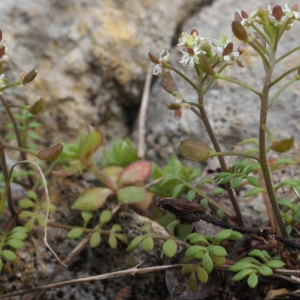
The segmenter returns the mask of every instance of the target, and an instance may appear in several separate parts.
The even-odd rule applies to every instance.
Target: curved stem
[[[247,89],[260,96],[261,96],[261,93],[252,87],[248,85],[247,84],[235,79],[225,76],[221,75],[217,73],[214,76],[215,78],[224,80],[230,82],[234,83],[243,87],[246,89]]]
[[[205,126],[216,152],[221,152],[221,149],[213,131],[213,130],[207,116],[203,101],[202,87],[201,78],[199,78],[199,83],[198,98],[199,108],[203,123]],[[227,183],[225,186],[229,197],[234,209],[235,213],[236,213],[237,223],[239,226],[244,227],[244,223],[242,215],[235,196],[234,192],[230,187],[230,183]],[[218,158],[221,168],[222,172],[226,172],[228,171],[224,156],[218,156]]]
[[[282,87],[281,87],[278,91],[272,98],[269,102],[268,104],[268,108],[272,107],[271,106],[274,102],[279,96],[289,85],[298,80],[299,80],[299,75],[297,75],[295,76]]]
[[[177,69],[168,64],[167,64],[164,66],[172,70],[182,77],[185,80],[195,89],[197,90],[197,85],[192,81],[185,75]]]
[[[300,69],[300,65],[296,65],[298,66],[292,68],[281,75],[277,78],[271,82],[269,83],[269,87],[271,87],[277,83],[291,73],[295,71],[298,71]]]
[[[253,155],[248,153],[238,152],[229,152],[223,151],[225,152],[213,152],[211,155],[210,153],[210,157],[219,156],[237,156],[250,158],[255,160],[259,161],[259,157],[257,155],[253,154]]]
[[[300,46],[298,46],[288,51],[284,54],[275,60],[275,63],[281,62],[280,61],[294,52],[300,49]]]

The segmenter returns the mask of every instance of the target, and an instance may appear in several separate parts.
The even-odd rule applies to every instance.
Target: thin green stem
[[[284,54],[275,60],[275,63],[281,62],[280,61],[294,52],[300,49],[300,46],[298,46],[288,51]]]
[[[270,88],[284,78],[291,73],[295,71],[298,71],[300,69],[300,65],[296,65],[298,66],[292,68],[281,75],[271,82],[270,82],[269,86]]]
[[[235,79],[216,73],[214,76],[215,78],[224,80],[229,82],[234,83],[243,87],[248,90],[249,90],[254,93],[258,95],[259,96],[261,96],[261,93],[252,87],[248,85],[247,84]]]
[[[263,47],[259,42],[255,41],[256,42],[249,42],[249,45],[253,46],[252,47],[261,57],[265,66],[268,67],[269,67],[269,62],[266,56],[266,49],[264,48]]]
[[[214,152],[208,157],[221,156],[234,156],[245,157],[253,159],[259,161],[259,159],[258,155],[246,153],[240,152],[229,152],[223,151],[225,152]]]
[[[199,108],[203,123],[208,133],[216,152],[221,152],[221,149],[212,128],[208,118],[207,115],[204,105],[203,90],[203,85],[201,81],[201,77],[199,77],[199,81],[198,98]],[[234,192],[230,187],[230,183],[229,183],[225,185],[228,195],[235,211],[237,220],[236,220],[238,225],[242,227],[245,227],[242,215],[235,196]],[[218,158],[221,168],[222,172],[226,172],[228,171],[224,156],[218,156]]]
[[[167,68],[172,70],[182,77],[182,78],[190,84],[193,88],[197,90],[197,85],[192,81],[185,75],[177,69],[168,64],[166,64],[165,67],[167,67]]]
[[[278,91],[272,98],[269,102],[268,104],[268,108],[272,107],[271,106],[283,91],[290,85],[294,82],[298,80],[299,80],[299,75],[297,75],[295,76],[282,87],[278,90]]]
[[[3,144],[3,146],[5,149],[16,150],[22,152],[24,152],[30,154],[34,156],[37,156],[36,151],[34,151],[24,148],[13,146],[7,144]]]
[[[259,160],[261,168],[265,182],[266,189],[270,200],[276,222],[278,226],[278,235],[285,237],[288,237],[283,220],[281,216],[279,206],[276,197],[272,180],[266,152],[266,142],[265,131],[264,127],[266,126],[267,122],[268,104],[268,100],[270,88],[270,83],[275,62],[276,52],[277,48],[278,38],[274,40],[274,44],[271,48],[269,63],[270,68],[267,68],[266,73],[263,89],[261,95],[260,123],[259,134]]]
[[[270,41],[268,37],[268,36],[265,35],[263,31],[262,31],[256,26],[254,22],[251,24],[251,25],[254,30],[264,39],[269,46],[271,45]]]
[[[20,81],[15,82],[11,84],[5,85],[4,87],[0,88],[0,92],[4,90],[12,87],[17,86],[22,84],[22,83],[21,79]]]
[[[7,197],[8,206],[11,213],[12,217],[16,217],[17,215],[17,213],[14,206],[11,192],[10,185],[10,181],[9,174],[7,166],[5,154],[3,144],[1,140],[0,142],[0,158],[1,166],[5,182],[6,188],[5,186],[5,191],[2,196],[2,198],[0,202],[0,215],[1,217],[6,198]]]
[[[215,80],[215,77],[212,77],[209,82],[206,86],[203,91],[203,94],[207,94],[206,93]],[[223,64],[217,72],[219,74],[226,68],[227,64],[224,64],[224,66]]]
[[[104,185],[110,189],[115,192],[117,191],[118,187],[115,181],[111,180],[108,176],[98,169],[93,165],[91,165],[88,170],[96,176]]]

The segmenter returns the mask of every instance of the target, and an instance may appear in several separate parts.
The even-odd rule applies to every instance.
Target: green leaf
[[[180,222],[177,220],[171,222],[165,227],[168,232],[171,236],[174,236],[174,231],[176,227]]]
[[[142,242],[142,249],[145,251],[149,251],[153,249],[153,238],[149,236],[147,236]]]
[[[112,215],[113,216],[111,211],[107,210],[103,211],[100,215],[99,219],[99,223],[102,225],[108,222],[112,219]]]
[[[214,242],[213,242],[214,244],[219,243],[222,241],[223,241],[227,239],[231,236],[232,232],[232,229],[224,229],[226,230],[222,230],[216,234],[214,238]]]
[[[263,266],[259,266],[258,271],[261,275],[266,276],[271,276],[273,273],[272,269],[269,266],[265,265],[261,265]]]
[[[269,267],[274,269],[278,268],[282,268],[285,264],[283,261],[279,260],[270,260],[272,261],[268,261],[265,265]]]
[[[227,255],[227,253],[225,249],[221,246],[218,246],[212,245],[207,248],[207,249],[215,255],[219,257],[222,257]]]
[[[255,273],[255,270],[251,269],[244,269],[240,271],[234,276],[232,278],[233,281],[239,281],[243,279],[244,277],[249,275],[250,274]]]
[[[198,266],[196,270],[197,272],[198,278],[200,282],[205,283],[208,281],[208,274],[203,268]]]
[[[209,244],[205,237],[203,235],[196,233],[192,235],[190,235],[186,238],[189,239],[191,244],[202,243],[206,244],[207,245]]]
[[[191,190],[187,193],[186,197],[188,201],[190,201],[194,200],[194,199],[196,195],[196,191],[195,190]]]
[[[208,199],[204,198],[200,200],[200,205],[203,206],[204,209],[206,210],[208,207],[209,202]]]
[[[133,249],[137,247],[139,243],[143,241],[146,237],[147,236],[136,236],[130,243],[126,249],[126,252],[132,251]]]
[[[253,176],[247,176],[246,178],[249,183],[254,186],[259,186],[259,184],[257,178]]]
[[[125,244],[128,244],[128,240],[126,236],[125,235],[120,233],[116,233],[115,235],[117,239],[121,241]]]
[[[34,212],[27,211],[23,211],[19,214],[19,218],[23,219],[32,217],[33,213]]]
[[[164,254],[168,257],[171,258],[176,254],[177,250],[177,246],[176,242],[172,239],[168,239],[163,245],[162,249]]]
[[[2,250],[0,253],[6,260],[11,261],[12,261],[16,260],[16,256],[15,253],[9,250]]]
[[[243,258],[238,262],[247,262],[251,263],[255,265],[262,265],[262,263],[258,261],[258,260],[253,257],[250,257],[248,256]]]
[[[244,261],[240,260],[242,261],[239,261],[232,266],[230,267],[230,271],[237,272],[238,272],[245,269],[255,269],[258,267],[250,262]]]
[[[191,272],[188,282],[188,287],[191,291],[195,293],[195,291],[196,293],[198,289],[197,280],[195,274],[195,272]]]
[[[172,192],[172,197],[178,197],[182,191],[184,187],[184,184],[179,184],[175,186]]]
[[[185,255],[187,257],[193,257],[199,252],[205,252],[206,250],[206,248],[201,246],[191,246],[186,250]]]
[[[151,225],[152,226],[151,222],[149,222],[145,224],[140,228],[141,233],[142,232],[148,233],[152,231]]]
[[[27,197],[36,201],[38,200],[38,198],[36,192],[35,192],[31,190],[30,190],[28,191],[27,192]]]
[[[199,190],[200,189],[202,188],[204,184],[211,184],[211,185],[213,184],[213,180],[209,178],[205,177],[201,179],[198,185]]]
[[[81,212],[81,215],[86,225],[88,222],[92,217],[92,213],[86,211],[82,211],[84,212]]]
[[[260,166],[258,162],[257,162],[250,164],[248,167],[243,170],[243,173],[247,175],[254,171],[255,170],[259,170],[260,168]]]
[[[125,187],[118,190],[117,194],[119,202],[122,203],[136,203],[144,201],[146,198],[146,193],[144,189],[140,187],[132,186],[128,186],[130,187]]]
[[[89,244],[90,242],[90,247],[93,248],[97,247],[101,242],[101,237],[100,232],[95,232],[91,235],[90,239]]]
[[[255,187],[251,189],[244,194],[244,197],[248,197],[259,193],[261,192],[266,193],[266,190],[263,188],[259,187]]]
[[[18,204],[21,208],[25,209],[35,207],[36,204],[31,200],[29,199],[22,199],[20,200],[19,200]]]
[[[285,186],[289,186],[294,187],[298,185],[299,184],[298,181],[290,179],[286,179],[288,180],[285,180],[281,182],[275,187],[275,191],[277,191],[280,187]]]
[[[100,131],[94,130],[88,135],[84,138],[82,140],[80,144],[79,153],[79,157],[81,161],[89,161],[96,150],[101,146],[103,138],[102,134]]]
[[[254,288],[255,288],[256,284],[257,286],[258,281],[258,277],[253,271],[253,274],[252,272],[248,278],[247,282],[249,286],[249,287]]]
[[[218,195],[219,194],[223,193],[225,190],[225,189],[218,187],[216,188],[214,188],[212,193],[212,197],[214,197]]]
[[[0,261],[0,273],[3,267],[3,262],[1,258]]]
[[[26,227],[22,226],[17,226],[13,228],[10,232],[11,233],[20,232],[24,233],[28,233],[28,231]]]
[[[195,270],[195,266],[192,264],[187,264],[183,265],[183,266],[181,270],[181,274],[184,275],[185,275],[194,271]]]
[[[67,235],[68,238],[75,239],[80,237],[84,231],[85,230],[81,227],[79,228],[74,228],[69,231]]]
[[[259,144],[259,140],[256,138],[248,138],[250,139],[246,139],[238,143],[238,145],[254,144],[258,146]]]
[[[255,249],[251,251],[247,254],[250,256],[258,257],[259,258],[263,261],[266,262],[268,261],[265,256],[263,252],[262,251],[258,249]]]
[[[111,248],[114,249],[117,247],[118,242],[116,237],[115,234],[110,234],[108,242]]]
[[[207,251],[204,255],[203,259],[202,260],[202,266],[206,271],[209,275],[213,269],[213,262],[210,256],[209,257],[209,252]]]
[[[277,161],[271,168],[272,171],[278,168],[278,166],[285,164],[296,164],[297,162],[291,159],[286,158],[282,158],[278,160]]]
[[[19,249],[23,247],[24,246],[24,242],[20,241],[22,240],[16,239],[10,239],[6,241],[5,244],[6,245],[7,245],[15,249]]]
[[[8,239],[15,239],[22,240],[26,239],[27,235],[28,237],[27,233],[23,232],[20,232],[16,231],[17,232],[10,233]]]
[[[229,183],[232,179],[240,175],[238,174],[230,174],[226,176],[220,181],[220,184],[225,184]]]
[[[221,266],[225,264],[226,262],[226,257],[224,256],[217,256],[212,253],[210,253],[210,256],[214,264],[214,265],[219,266]]]
[[[73,209],[85,211],[91,211],[96,210],[103,206],[107,198],[112,194],[113,194],[113,191],[107,188],[104,188],[94,187],[92,188],[86,189],[75,201],[72,207]]]
[[[235,178],[232,183],[231,185],[231,189],[237,189],[241,184],[244,178],[241,176],[236,178]]]
[[[37,140],[36,141],[40,140],[40,135],[36,134],[38,133],[29,132],[27,135],[27,137],[33,140]]]
[[[228,239],[233,241],[237,241],[243,238],[243,234],[240,234],[242,233],[236,231],[232,231],[232,233]]]

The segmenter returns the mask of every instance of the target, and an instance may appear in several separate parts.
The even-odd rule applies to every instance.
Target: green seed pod
[[[179,152],[186,158],[193,161],[202,162],[209,158],[212,151],[210,147],[205,143],[200,140],[192,139],[187,139],[183,141],[182,141],[180,145],[179,146]]]

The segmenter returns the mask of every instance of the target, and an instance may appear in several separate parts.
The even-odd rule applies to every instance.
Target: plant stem
[[[266,70],[266,74],[263,89],[260,97],[261,99],[260,119],[259,138],[259,160],[261,167],[261,169],[265,182],[266,189],[271,203],[276,222],[279,230],[278,235],[285,237],[288,237],[283,220],[281,216],[279,206],[275,194],[269,166],[267,158],[266,149],[266,144],[265,129],[267,122],[268,104],[268,100],[270,88],[270,83],[273,70],[275,64],[275,60],[278,40],[275,39],[274,44],[271,48],[270,53],[269,62],[269,66]]]
[[[9,175],[7,167],[4,149],[2,142],[1,140],[0,142],[0,160],[4,178],[6,186],[6,190],[3,194],[3,198],[0,203],[0,215],[2,215],[2,211],[4,206],[5,198],[6,195],[9,209],[13,218],[17,216],[17,213],[14,206],[12,197],[11,192],[9,179]]]
[[[98,169],[93,165],[91,165],[88,170],[92,173],[107,187],[113,191],[116,192],[118,188],[116,183],[108,177],[108,176]]]
[[[253,154],[253,155],[248,153],[238,152],[229,152],[223,151],[225,152],[213,152],[210,156],[210,157],[219,156],[237,156],[251,158],[255,160],[259,161],[259,157],[257,155]]]
[[[294,71],[298,71],[300,69],[300,65],[296,65],[298,66],[292,68],[281,75],[277,78],[271,82],[270,81],[269,87],[271,87],[281,80]]]
[[[300,49],[300,45],[288,51],[284,54],[275,60],[275,63],[281,62],[280,61],[294,52]]]
[[[204,105],[204,100],[202,92],[203,84],[200,77],[199,76],[199,81],[198,98],[199,108],[203,123],[206,128],[207,131],[212,142],[216,152],[221,152],[221,149],[217,140],[214,133],[210,123],[208,119]],[[242,215],[235,196],[233,191],[230,187],[230,183],[227,183],[225,186],[229,197],[234,209],[235,213],[236,213],[237,223],[239,226],[244,227],[244,223]],[[222,172],[226,172],[228,171],[224,156],[218,156],[218,158],[221,168]]]

